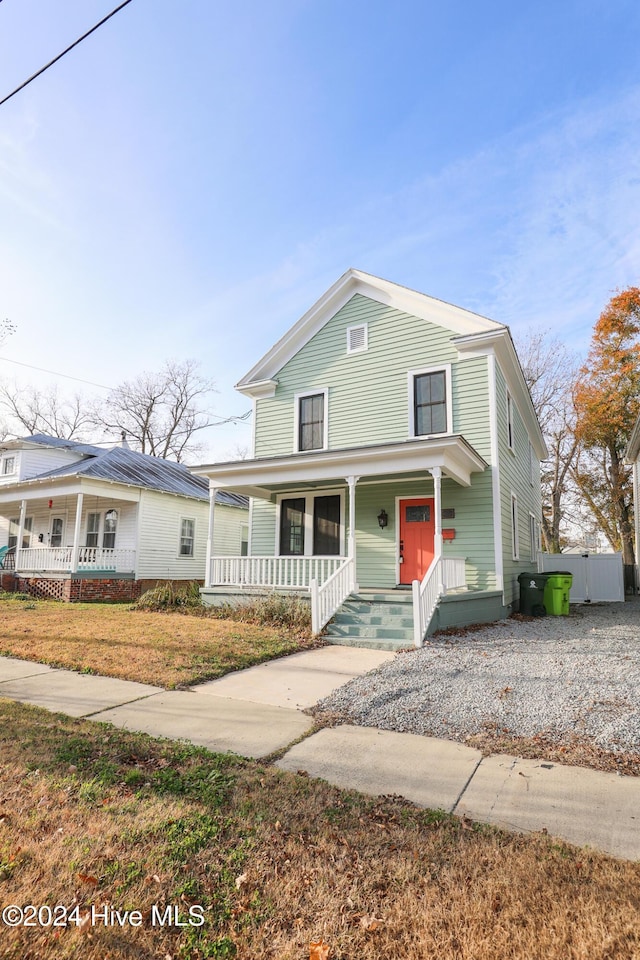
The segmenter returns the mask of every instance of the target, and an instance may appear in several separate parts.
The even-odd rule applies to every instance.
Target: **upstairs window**
[[[15,473],[15,456],[8,456],[3,458],[2,463],[2,475],[5,476],[10,475]]]
[[[327,390],[309,394],[297,396],[297,429],[296,434],[297,450],[301,452],[325,449],[327,445],[327,423],[326,410]]]
[[[428,436],[450,432],[450,401],[448,385],[447,370],[441,369],[430,371],[412,373],[412,406],[413,436]]]
[[[115,509],[106,511],[104,519],[103,541],[102,546],[106,549],[111,549],[115,548],[115,541],[118,515]]]
[[[507,428],[507,441],[509,449],[513,451],[515,450],[514,417],[514,406],[511,394],[507,391],[506,398]]]

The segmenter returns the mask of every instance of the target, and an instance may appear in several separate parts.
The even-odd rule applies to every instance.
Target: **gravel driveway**
[[[469,742],[479,735],[507,738],[537,738],[565,749],[579,741],[598,752],[640,754],[640,597],[623,603],[572,606],[570,617],[547,617],[534,620],[511,618],[472,632],[430,638],[424,648],[400,654],[377,670],[347,684],[320,702],[313,710],[315,716],[397,731],[427,735]]]

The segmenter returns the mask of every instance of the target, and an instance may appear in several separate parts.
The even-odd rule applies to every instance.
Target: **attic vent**
[[[367,323],[347,328],[347,352],[349,353],[366,351],[368,348],[368,330]]]

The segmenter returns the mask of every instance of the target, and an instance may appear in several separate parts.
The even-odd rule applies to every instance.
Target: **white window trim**
[[[530,551],[530,559],[532,562],[536,561],[541,548],[540,535],[540,525],[537,519],[533,513],[529,512]]]
[[[530,479],[530,485],[533,487],[535,484],[535,459],[533,446],[530,440],[529,443],[529,457]]]
[[[514,411],[515,407],[512,395],[507,388],[506,395],[506,409],[507,431],[507,448],[513,453],[515,453],[515,422]]]
[[[350,354],[367,352],[368,348],[368,323],[360,323],[347,327],[346,336],[347,334],[347,353]],[[364,330],[364,340],[363,345],[355,348],[351,347],[351,333],[356,330]]]
[[[328,450],[328,422],[329,418],[328,403],[329,389],[325,387],[294,394],[294,443],[293,450],[297,453],[313,453],[319,450]],[[301,451],[299,447],[300,405],[302,399],[319,395],[323,395],[324,409],[323,438],[323,447],[308,451]]]
[[[304,554],[299,556],[316,556],[313,552],[313,533],[314,501],[316,497],[340,495],[340,557],[346,556],[346,527],[345,504],[345,492],[343,488],[328,488],[326,489],[318,489],[311,492],[307,490],[298,491],[294,490],[278,495],[276,503],[276,556],[282,556],[280,547],[281,525],[281,501],[292,499],[305,499],[304,536]]]
[[[196,518],[192,516],[182,516],[179,518],[178,539],[178,547],[177,558],[180,560],[189,560],[195,558],[196,548]],[[184,521],[190,521],[193,525],[192,550],[191,554],[185,554],[181,553],[182,527]]]
[[[451,369],[451,364],[442,364],[437,366],[408,370],[408,411],[409,439],[429,439],[453,434],[452,382]],[[445,372],[445,389],[447,424],[446,430],[440,433],[416,435],[415,426],[414,400],[415,396],[415,378],[422,375],[439,372]]]
[[[17,471],[17,459],[14,453],[6,456],[2,458],[2,471],[1,475],[4,477],[10,476],[14,476]],[[6,469],[8,463],[12,462],[12,466],[10,470]]]
[[[512,544],[512,558],[515,562],[520,559],[519,550],[519,515],[517,494],[513,491],[511,491],[511,498],[510,502],[511,516]]]

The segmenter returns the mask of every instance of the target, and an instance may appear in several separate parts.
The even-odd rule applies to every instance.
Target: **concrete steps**
[[[412,597],[410,591],[379,592],[362,591],[348,597],[325,629],[324,634],[328,642],[386,650],[395,650],[413,646],[413,618]]]

